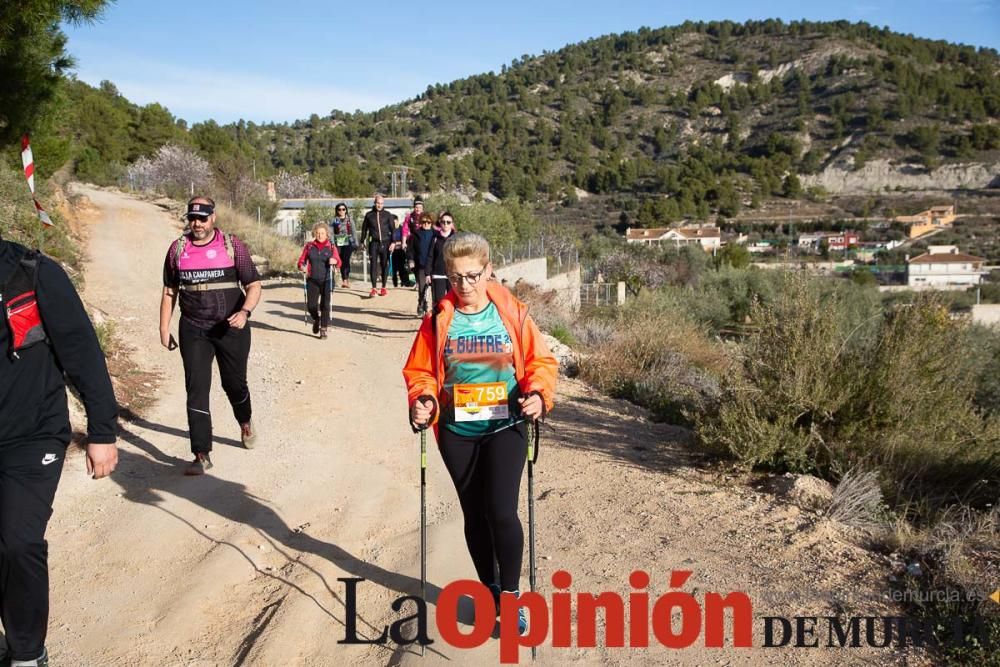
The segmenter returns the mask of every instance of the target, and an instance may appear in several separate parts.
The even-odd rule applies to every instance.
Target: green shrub
[[[918,515],[929,516],[935,509],[960,499],[973,504],[993,502],[1000,491],[1000,420],[983,418],[975,408],[976,375],[971,368],[966,324],[951,318],[941,303],[927,296],[883,314],[874,302],[863,308],[845,290],[831,291],[818,280],[791,274],[771,305],[754,304],[750,317],[758,328],[743,348],[736,369],[725,376],[718,411],[698,414],[698,436],[708,448],[723,448],[748,464],[783,470],[813,473],[834,481],[856,464],[879,470],[890,502],[896,506],[919,501]]]

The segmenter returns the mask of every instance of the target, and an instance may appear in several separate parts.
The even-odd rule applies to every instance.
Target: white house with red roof
[[[980,284],[983,273],[984,258],[961,253],[956,246],[929,246],[927,253],[908,260],[908,286],[915,288],[942,288],[950,286],[967,286]]]

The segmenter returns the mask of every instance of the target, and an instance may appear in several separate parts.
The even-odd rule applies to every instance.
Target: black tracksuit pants
[[[464,530],[468,549],[481,582],[487,585],[497,583],[506,591],[519,590],[524,544],[524,533],[518,514],[518,502],[521,477],[526,460],[527,434],[525,425],[521,423],[497,432],[479,437],[459,436],[443,426],[439,429],[440,451],[446,467],[455,485],[464,517]]]
[[[325,329],[329,326],[330,314],[330,304],[332,288],[328,279],[320,281],[310,278],[307,279],[307,301],[308,311],[314,322],[318,321],[321,327]]]
[[[380,276],[381,282],[381,287],[385,288],[386,284],[388,265],[388,243],[381,243],[377,241],[369,242],[368,248],[369,258],[369,270],[372,288],[376,289],[376,278]]]
[[[30,660],[40,656],[46,639],[49,608],[49,587],[45,530],[52,513],[52,504],[60,477],[66,450],[66,443],[52,439],[39,442],[13,443],[0,448],[0,616],[11,658],[18,660]]]
[[[251,343],[251,333],[249,323],[242,329],[234,328],[223,322],[210,329],[201,329],[181,318],[179,329],[179,344],[184,366],[187,395],[187,410],[192,453],[206,453],[212,451],[212,421],[210,411],[210,395],[213,359],[217,362],[222,385],[231,405],[237,422],[243,424],[251,420],[251,400],[246,378],[248,357]]]

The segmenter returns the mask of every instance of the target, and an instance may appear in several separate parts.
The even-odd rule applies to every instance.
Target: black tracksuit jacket
[[[39,255],[35,291],[40,316],[48,341],[37,343],[18,352],[16,359],[9,353],[11,337],[6,318],[0,317],[0,447],[55,440],[68,445],[71,436],[64,375],[77,389],[85,407],[88,420],[88,438],[90,442],[104,444],[116,442],[117,405],[105,360],[92,325],[77,293],[65,272],[55,261]],[[22,245],[0,239],[0,287],[8,280],[26,250]]]

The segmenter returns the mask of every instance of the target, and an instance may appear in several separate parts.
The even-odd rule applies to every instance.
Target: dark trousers
[[[231,405],[237,422],[241,424],[251,421],[251,401],[246,378],[248,357],[251,343],[251,334],[249,324],[242,329],[231,327],[224,322],[210,329],[199,329],[182,318],[179,327],[179,346],[184,365],[187,399],[187,410],[192,453],[206,453],[212,451],[212,421],[210,411],[210,395],[213,359],[217,362],[222,385]]]
[[[397,248],[392,252],[392,281],[394,286],[407,285],[410,281],[410,274],[406,264],[408,260],[405,250]]]
[[[348,245],[338,246],[338,252],[342,262],[340,269],[341,281],[347,281],[350,279],[351,267],[349,262],[355,248],[349,244]]]
[[[517,513],[520,482],[526,458],[526,431],[523,423],[484,436],[466,437],[457,435],[442,426],[439,431],[439,441],[442,458],[456,488],[464,517],[464,530],[468,549],[479,578],[484,584],[499,583],[504,591],[518,590],[523,559],[524,541],[523,529]]]
[[[16,660],[30,660],[41,656],[46,638],[49,608],[49,594],[47,546],[44,536],[65,456],[66,444],[56,440],[10,445],[0,449],[0,615],[11,657]]]
[[[318,281],[310,277],[306,280],[307,286],[307,302],[308,310],[314,322],[319,321],[321,327],[326,329],[329,325],[330,313],[331,287],[329,279]]]
[[[446,295],[450,288],[450,282],[445,278],[432,278],[433,305],[435,309],[440,300]]]
[[[381,287],[385,289],[386,285],[388,262],[388,244],[375,241],[369,243],[368,249],[369,257],[369,270],[372,288],[376,289],[376,280],[377,274],[381,279]]]
[[[418,266],[416,269],[416,277],[415,277],[418,294],[418,311],[423,311],[427,310],[427,293],[432,287],[426,284],[426,274],[423,267]]]

